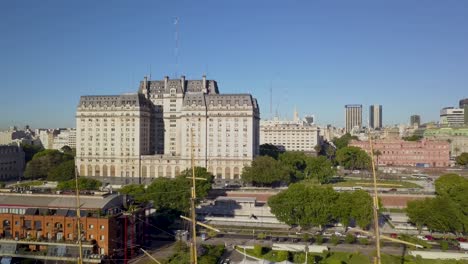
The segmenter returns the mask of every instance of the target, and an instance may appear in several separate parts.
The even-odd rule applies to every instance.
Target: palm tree
[[[381,151],[379,150],[374,150],[373,153],[374,156],[376,156],[376,165],[378,168],[379,162],[379,156],[382,155]]]

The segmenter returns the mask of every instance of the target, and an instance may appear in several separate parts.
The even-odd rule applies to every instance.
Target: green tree
[[[30,179],[47,178],[50,171],[58,166],[62,163],[66,161],[73,160],[73,156],[65,153],[61,153],[60,151],[56,150],[44,150],[37,153],[33,156],[32,160],[27,163],[26,168],[24,173],[24,177]]]
[[[431,210],[430,205],[432,198],[427,198],[423,200],[417,200],[409,201],[407,204],[406,213],[411,223],[415,224],[419,231],[420,232],[421,232],[424,225],[426,225]]]
[[[49,171],[47,178],[47,180],[54,181],[66,181],[74,178],[75,176],[75,162],[72,158],[72,160],[65,161],[54,167]]]
[[[259,146],[260,155],[263,156],[267,156],[277,159],[280,153],[282,153],[282,152],[279,148],[274,145],[270,144],[263,144]]]
[[[464,152],[462,153],[457,157],[456,158],[456,163],[459,165],[463,166],[467,166],[468,164],[468,153]]]
[[[355,205],[353,202],[353,193],[349,192],[340,192],[339,196],[333,209],[334,209],[333,214],[335,219],[340,222],[343,226],[347,227],[349,226],[352,219],[351,220],[351,215],[352,209]]]
[[[269,198],[268,203],[271,209],[271,211],[277,218],[277,219],[290,225],[295,224],[305,228],[312,226],[318,226],[320,227],[332,221],[333,217],[333,207],[338,195],[331,187],[327,187],[307,186],[301,183],[296,183],[289,186],[287,190],[283,191],[276,195]]]
[[[468,217],[468,179],[452,173],[453,174],[446,174],[439,177],[435,182],[435,188],[437,195],[448,198],[453,201],[459,206],[461,211]]]
[[[277,257],[276,258],[277,262],[280,262],[288,260],[290,257],[290,255],[288,251],[287,251],[282,250],[277,253]]]
[[[357,225],[365,230],[370,225],[373,218],[373,200],[371,196],[366,192],[361,190],[357,190],[352,193],[352,200],[353,204],[351,212],[351,217],[355,220]]]
[[[339,242],[340,241],[339,237],[335,236],[337,235],[332,235],[330,239],[330,241],[335,247]]]
[[[21,144],[21,147],[25,153],[25,161],[26,163],[32,160],[33,156],[37,153],[43,150],[44,149],[40,146],[28,144],[23,144],[25,143]]]
[[[336,153],[336,159],[338,163],[342,166],[347,169],[369,169],[371,162],[371,160],[368,154],[363,150],[357,147],[352,146],[346,147],[339,149]]]
[[[348,133],[347,133],[339,138],[334,138],[332,141],[338,150],[342,148],[347,147],[350,141],[353,140],[357,140],[359,139],[355,136],[352,136]]]
[[[345,238],[345,242],[349,244],[352,244],[356,242],[356,237],[352,234],[348,233]]]
[[[127,194],[134,198],[135,201],[138,202],[146,202],[149,200],[148,199],[144,185],[134,184],[129,184],[131,185],[126,185],[122,187],[119,191],[119,192],[123,194]]]
[[[203,167],[195,167],[194,173],[196,178],[201,178],[206,180],[196,180],[196,191],[197,197],[202,198],[206,197],[208,193],[211,189],[214,177],[214,176]],[[191,181],[192,173],[192,169],[190,168],[181,172],[179,176],[188,180],[189,187],[189,189],[192,184],[192,179]]]
[[[291,179],[296,180],[300,180],[304,179],[304,171],[306,167],[307,166],[306,161],[309,157],[303,152],[297,151],[287,151],[285,152],[280,154],[278,159],[281,164],[288,168],[290,173]]]
[[[417,135],[414,135],[410,136],[401,138],[406,141],[418,141],[422,139],[424,137]]]
[[[322,156],[316,157],[308,157],[306,161],[306,165],[305,174],[307,179],[315,179],[318,183],[322,184],[329,183],[330,179],[336,174],[336,170],[331,162],[326,157]]]
[[[336,152],[336,149],[332,146],[328,144],[326,147],[325,153],[328,159],[330,160],[334,160]]]
[[[290,173],[288,169],[282,164],[276,160],[271,157],[267,156],[257,156],[252,162],[251,166],[245,166],[242,173],[242,180],[245,182],[249,182],[257,186],[269,186],[276,185],[283,182],[288,184],[290,181]]]

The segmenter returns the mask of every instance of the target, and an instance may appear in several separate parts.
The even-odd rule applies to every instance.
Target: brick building
[[[76,200],[75,195],[32,194],[19,193],[0,193],[0,256],[27,258],[61,261],[75,261],[79,254],[78,242],[77,213],[75,208]],[[129,258],[135,253],[133,245],[144,244],[144,210],[140,209],[129,214],[125,207],[128,203],[126,196],[115,194],[105,194],[103,195],[84,195],[80,197],[81,208],[80,215],[84,262],[99,262],[105,258]]]
[[[415,166],[438,167],[447,167],[450,163],[449,157],[450,153],[450,144],[446,141],[440,141],[424,140],[415,142],[394,139],[396,140],[377,140],[373,142],[374,151],[380,150],[380,155],[376,156],[375,158],[379,165],[402,166]],[[364,150],[368,153],[370,153],[369,141],[352,141],[349,146],[355,146]]]

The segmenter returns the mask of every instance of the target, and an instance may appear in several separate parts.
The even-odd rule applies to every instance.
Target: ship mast
[[[193,133],[193,129],[191,129],[191,160],[192,178],[191,176],[192,181],[191,198],[190,202],[191,210],[191,220],[192,232],[191,253],[191,263],[193,264],[197,264],[197,255],[196,234],[196,223],[197,225],[196,218],[195,208],[196,194],[196,180],[195,175],[194,154]]]
[[[81,241],[82,236],[81,231],[81,226],[80,217],[81,219],[80,206],[79,188],[78,181],[78,174],[76,166],[75,167],[75,182],[76,200],[76,204],[77,224],[77,230],[78,236],[77,234],[79,249],[79,257],[77,261],[78,264],[82,264],[83,262],[82,249],[82,239]]]

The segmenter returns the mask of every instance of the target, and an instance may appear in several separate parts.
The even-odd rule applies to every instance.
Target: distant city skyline
[[[71,3],[53,0],[47,2],[25,1],[0,4],[0,106],[0,130],[12,126],[51,127],[75,127],[75,110],[81,95],[118,94],[137,91],[139,82],[146,75],[151,75],[154,80],[168,75],[172,78],[184,74],[189,80],[206,74],[208,79],[217,81],[225,93],[250,92],[259,100],[261,119],[269,119],[277,113],[282,118],[293,119],[293,110],[296,105],[300,116],[314,114],[317,124],[345,127],[343,106],[347,104],[363,104],[363,125],[367,125],[368,107],[376,102],[385,108],[383,125],[408,124],[411,114],[419,114],[423,122],[438,121],[440,109],[447,106],[458,106],[459,100],[468,97],[468,16],[468,1],[439,1],[411,2],[400,0],[390,2],[360,1],[342,1],[338,4],[324,1],[286,3],[277,1],[259,2],[244,1],[222,2],[211,0],[202,2],[176,1],[164,2],[88,1]],[[177,28],[177,44],[175,38]]]

